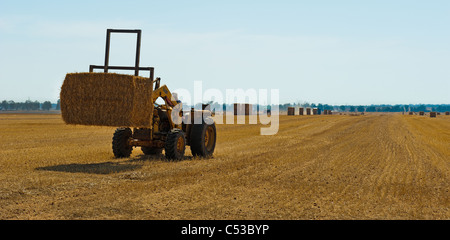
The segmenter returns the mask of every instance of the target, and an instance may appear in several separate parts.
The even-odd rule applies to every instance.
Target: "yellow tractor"
[[[90,65],[90,73],[95,69],[102,69],[106,73],[110,70],[135,70],[135,76],[139,76],[139,71],[149,71],[150,75],[149,79],[153,82],[154,88],[152,95],[153,108],[151,116],[151,128],[117,128],[113,136],[112,143],[112,149],[115,157],[120,158],[129,157],[134,147],[141,147],[144,154],[148,155],[161,154],[164,149],[165,155],[169,160],[179,160],[184,157],[186,146],[190,146],[191,151],[194,156],[207,157],[212,156],[215,148],[216,140],[216,127],[214,122],[211,117],[211,112],[207,110],[192,110],[186,114],[179,110],[179,116],[182,121],[177,123],[172,117],[172,110],[177,106],[180,110],[181,102],[174,97],[166,85],[160,86],[161,78],[154,79],[154,68],[150,67],[139,67],[141,35],[141,30],[112,29],[108,29],[106,39],[105,66]],[[111,33],[137,33],[136,60],[134,67],[114,66],[109,66],[110,39]],[[158,104],[156,100],[161,97],[165,103]]]

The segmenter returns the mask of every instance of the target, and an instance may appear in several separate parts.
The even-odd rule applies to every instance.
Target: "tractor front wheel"
[[[129,140],[132,136],[132,132],[130,128],[118,128],[115,132],[113,136],[112,147],[114,155],[117,158],[126,158],[130,156],[132,152],[132,148],[134,148],[130,145],[129,144]]]

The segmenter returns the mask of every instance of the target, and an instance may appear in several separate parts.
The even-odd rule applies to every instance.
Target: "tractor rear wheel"
[[[134,148],[130,145],[129,144],[129,140],[132,136],[132,132],[130,128],[117,128],[113,136],[112,147],[114,155],[117,158],[125,158],[130,156],[132,152],[132,148]]]
[[[202,121],[202,124],[193,124],[190,134],[190,145],[191,151],[194,156],[209,157],[213,155],[215,147],[216,141],[216,128],[215,124],[211,118],[206,120],[209,122],[212,122],[212,124],[208,124],[204,121]]]
[[[165,154],[168,160],[179,160],[183,159],[185,152],[186,145],[186,141],[184,132],[180,129],[172,129],[168,134],[165,146]]]

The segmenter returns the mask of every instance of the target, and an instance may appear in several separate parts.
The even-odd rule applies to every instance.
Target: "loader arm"
[[[178,125],[173,122],[171,115],[173,107],[182,103],[178,103],[173,97],[172,94],[166,85],[164,85],[154,90],[152,94],[153,95],[153,99],[152,100],[154,104],[159,97],[160,97],[164,100],[166,104],[166,108],[171,128],[177,128],[182,129],[182,124]]]
[[[170,91],[166,85],[164,85],[154,90],[152,96],[153,94],[153,102],[156,102],[157,98],[161,97],[169,107],[173,107],[172,108],[178,104],[178,103],[174,98],[173,100],[172,95]]]

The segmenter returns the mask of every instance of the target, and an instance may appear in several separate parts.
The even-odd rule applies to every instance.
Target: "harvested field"
[[[217,125],[218,140],[214,159],[199,159],[190,157],[190,150],[186,151],[187,157],[181,162],[167,162],[161,157],[146,157],[139,149],[135,149],[130,159],[114,159],[111,148],[111,139],[115,128],[65,125],[60,115],[0,114],[0,182],[0,219],[450,219],[450,117],[441,115],[436,118],[393,114],[354,116],[342,115],[312,116],[307,118],[280,116],[280,130],[276,136],[259,136],[261,125]]]

